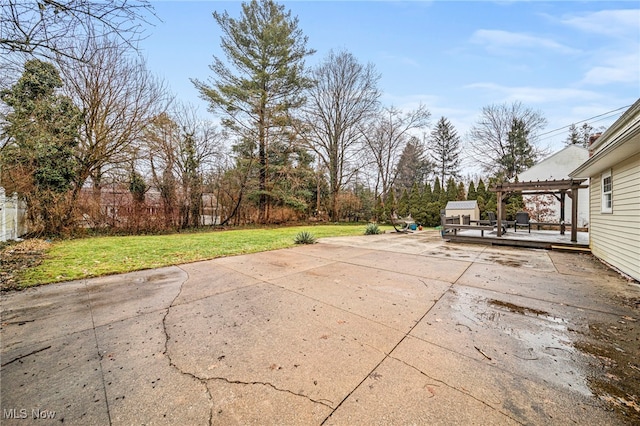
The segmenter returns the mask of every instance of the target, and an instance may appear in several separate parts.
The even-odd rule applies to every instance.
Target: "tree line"
[[[10,85],[2,86],[0,185],[26,199],[31,230],[38,234],[65,234],[87,229],[139,232],[186,229],[207,224],[223,225],[264,224],[306,220],[387,220],[394,215],[411,216],[426,227],[436,225],[447,200],[477,199],[482,211],[495,210],[495,198],[482,180],[465,184],[461,178],[463,149],[481,166],[487,182],[515,179],[545,152],[537,146],[537,135],[547,122],[541,113],[518,103],[485,106],[464,145],[453,124],[443,116],[432,126],[430,112],[423,104],[410,111],[380,104],[380,75],[373,64],[363,64],[348,50],[331,51],[315,67],[306,67],[305,60],[315,54],[292,12],[272,0],[244,2],[238,18],[214,11],[213,18],[222,31],[221,46],[225,56],[214,57],[208,81],[192,80],[217,122],[203,120],[195,110],[172,97],[166,85],[148,71],[133,42],[141,27],[122,28],[121,16],[143,18],[135,6],[150,10],[150,4],[110,0],[115,23],[99,34],[90,15],[83,22],[72,9],[56,11],[59,26],[69,15],[69,28],[79,41],[75,43],[66,38],[62,27],[47,44],[46,31],[36,46],[28,40],[0,40],[0,48],[21,65]],[[41,27],[35,22],[14,22],[12,28]],[[90,0],[74,0],[69,5],[96,7]]]

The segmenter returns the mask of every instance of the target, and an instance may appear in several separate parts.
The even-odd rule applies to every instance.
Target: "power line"
[[[573,125],[591,121],[592,119],[603,117],[599,120],[596,120],[596,122],[608,118],[602,116],[608,116],[609,114],[614,115],[612,114],[621,110],[629,108],[632,105],[627,105],[598,115],[582,120],[561,127],[544,133],[538,135],[538,137],[544,136],[560,131],[567,129]]]

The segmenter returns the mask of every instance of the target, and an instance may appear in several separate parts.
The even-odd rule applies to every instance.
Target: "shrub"
[[[381,232],[377,224],[373,223],[368,223],[365,230],[365,235],[376,235],[381,233]]]
[[[295,240],[294,239],[295,244],[313,244],[317,242],[316,238],[310,232],[306,231],[301,231],[296,235]]]

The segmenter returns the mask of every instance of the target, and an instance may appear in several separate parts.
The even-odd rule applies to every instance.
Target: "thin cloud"
[[[587,72],[581,83],[593,85],[602,85],[614,83],[638,83],[640,74],[640,54],[636,53],[632,53],[627,55],[615,55],[608,58],[600,65],[594,67]]]
[[[475,44],[483,45],[489,51],[498,53],[508,51],[516,51],[524,49],[543,49],[565,54],[570,53],[578,53],[578,51],[548,38],[538,37],[525,34],[499,30],[493,30],[481,29],[474,32],[471,37],[470,41]]]
[[[523,86],[524,87],[514,87],[504,86],[493,83],[477,83],[465,86],[465,88],[472,89],[479,89],[492,91],[496,93],[497,102],[507,102],[520,101],[524,103],[542,103],[555,102],[578,101],[590,101],[602,98],[602,95],[592,91],[586,90],[567,88],[547,88]]]
[[[585,32],[618,37],[634,37],[636,40],[640,34],[640,9],[624,9],[620,10],[605,10],[577,15],[567,16],[561,20],[561,23]]]

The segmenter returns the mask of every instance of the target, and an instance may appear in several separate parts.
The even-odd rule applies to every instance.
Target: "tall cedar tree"
[[[0,99],[11,108],[10,112],[0,118],[4,123],[1,135],[8,140],[0,149],[0,168],[3,172],[3,183],[11,191],[15,191],[25,198],[28,208],[28,215],[32,231],[50,235],[64,231],[71,223],[67,193],[72,188],[78,167],[73,154],[78,142],[78,131],[82,118],[80,112],[69,98],[55,92],[63,85],[57,69],[52,64],[37,60],[28,60],[24,66],[24,72],[16,84],[10,89],[0,92]]]
[[[239,19],[231,18],[226,11],[222,13],[214,12],[213,16],[223,32],[221,46],[229,65],[216,55],[210,68],[216,76],[209,79],[209,84],[193,79],[193,83],[200,92],[202,98],[210,103],[210,111],[222,114],[222,124],[239,136],[255,142],[258,150],[259,198],[259,222],[266,223],[269,202],[267,177],[269,144],[280,136],[289,123],[289,111],[304,104],[303,90],[311,86],[311,80],[304,75],[304,59],[315,52],[306,48],[307,38],[298,27],[298,18],[292,17],[290,11],[285,12],[284,6],[270,0],[254,1],[242,4],[242,13]]]
[[[476,189],[475,185],[473,181],[471,181],[468,188],[467,197],[468,200],[476,200],[478,195]]]
[[[439,176],[442,183],[446,182],[447,177],[458,177],[461,163],[461,141],[454,127],[445,117],[441,117],[436,126],[431,132],[430,139],[431,156],[435,164],[435,169]]]
[[[426,180],[433,169],[432,163],[426,158],[424,146],[420,140],[415,137],[411,137],[405,146],[401,154],[397,164],[397,173],[394,186],[397,190],[410,189],[414,183],[422,185]]]

